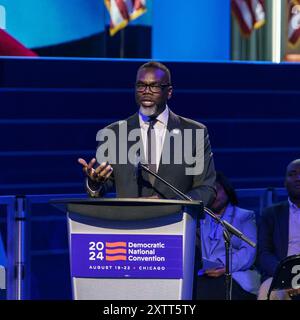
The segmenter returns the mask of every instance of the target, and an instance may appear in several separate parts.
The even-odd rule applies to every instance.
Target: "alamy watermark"
[[[127,121],[120,121],[118,125],[118,134],[113,130],[109,128],[105,128],[98,131],[96,139],[99,143],[96,154],[96,158],[99,164],[107,161],[111,164],[131,164],[135,166],[140,162],[144,164],[148,163],[144,146],[140,129],[133,129],[128,132]],[[204,166],[204,129],[186,129],[182,130],[174,129],[171,131],[165,130],[163,147],[161,153],[160,159],[162,164],[185,164],[185,175],[199,175],[203,172]],[[151,130],[152,138],[155,134],[155,130]],[[155,154],[154,146],[150,153]],[[151,159],[155,159],[154,155]]]
[[[292,278],[291,287],[294,289],[299,289],[300,287],[300,265],[296,265],[294,266],[293,267],[291,273],[296,275]]]

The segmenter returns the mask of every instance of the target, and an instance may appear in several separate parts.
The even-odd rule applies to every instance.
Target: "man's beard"
[[[158,108],[157,105],[155,105],[152,107],[143,107],[141,104],[140,106],[140,111],[143,115],[147,116],[151,116],[157,113]]]

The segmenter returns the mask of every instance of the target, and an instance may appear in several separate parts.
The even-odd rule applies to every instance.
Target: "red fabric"
[[[29,49],[27,48],[18,41],[11,36],[6,32],[4,30],[0,29],[0,56],[37,56],[37,54]]]

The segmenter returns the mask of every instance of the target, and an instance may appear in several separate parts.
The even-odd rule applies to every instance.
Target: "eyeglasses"
[[[171,85],[169,84],[150,84],[140,83],[136,83],[135,87],[137,92],[143,92],[147,89],[145,88],[149,88],[152,93],[160,93],[165,87],[169,87]]]

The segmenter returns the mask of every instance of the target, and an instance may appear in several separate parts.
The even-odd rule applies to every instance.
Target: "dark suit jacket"
[[[204,129],[204,169],[202,173],[198,175],[185,175],[185,168],[192,166],[185,163],[179,164],[174,163],[174,152],[170,153],[170,164],[164,164],[160,162],[158,173],[159,175],[184,193],[188,193],[194,200],[202,200],[205,206],[215,198],[215,171],[213,158],[208,134],[205,126],[197,122],[177,115],[170,111],[167,128],[169,132],[174,129],[179,129],[182,133],[184,129],[190,129],[193,134],[193,142],[192,149],[194,155],[196,152],[196,143],[195,135],[196,129]],[[117,196],[122,198],[127,197],[144,197],[156,195],[162,198],[174,199],[178,198],[174,192],[160,181],[156,179],[153,187],[150,183],[148,173],[144,172],[137,172],[135,164],[121,164],[117,162],[116,164],[112,164],[113,170],[113,177],[105,183],[100,193],[101,196],[115,188]],[[140,129],[138,112],[121,123],[126,123],[128,132],[133,129]],[[115,132],[117,138],[119,136],[120,122],[116,122],[107,127]],[[137,141],[128,141],[127,150]],[[174,141],[171,138],[170,150],[174,150],[173,145]],[[184,147],[182,149],[182,159],[184,159],[183,153]],[[117,151],[117,160],[119,155]]]
[[[285,201],[264,209],[259,223],[258,244],[258,265],[262,273],[262,282],[267,278],[272,277],[279,262],[287,256],[289,235],[289,205],[288,201]]]

